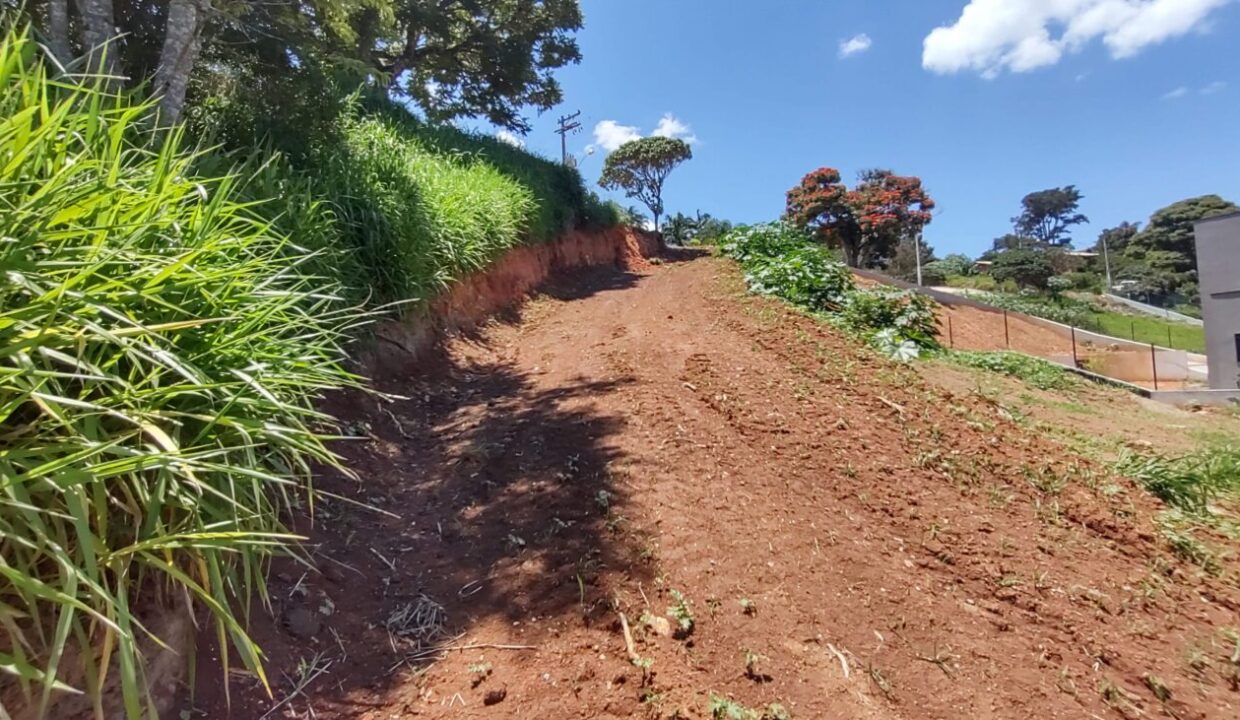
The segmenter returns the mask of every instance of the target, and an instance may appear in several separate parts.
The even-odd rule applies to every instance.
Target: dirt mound
[[[327,502],[306,531],[322,575],[288,563],[278,567],[269,589],[279,623],[256,618],[255,634],[269,654],[277,699],[267,699],[254,682],[235,676],[230,716],[213,649],[203,648],[197,706],[210,718],[279,717],[341,718],[710,717],[709,703],[735,702],[758,711],[778,702],[793,718],[1232,718],[1240,705],[1232,630],[1240,607],[1233,566],[1212,577],[1168,554],[1155,531],[1156,502],[1137,488],[1017,425],[1005,410],[977,396],[940,390],[826,327],[770,301],[744,297],[734,268],[720,260],[666,263],[645,275],[597,268],[545,288],[538,301],[427,358],[420,375],[385,388],[406,398],[388,406],[360,396],[336,401],[366,441],[342,444],[361,479],[324,478],[323,487],[385,511]]]

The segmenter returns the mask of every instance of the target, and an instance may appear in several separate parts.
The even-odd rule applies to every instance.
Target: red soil
[[[1129,482],[1111,477],[977,397],[943,390],[815,322],[767,300],[743,297],[735,270],[723,261],[699,259],[636,273],[597,269],[548,286],[538,300],[429,356],[416,377],[382,386],[405,397],[387,405],[360,395],[331,403],[366,440],[340,444],[360,479],[324,478],[323,487],[392,513],[388,515],[333,501],[318,507],[314,527],[302,523],[323,574],[281,563],[268,587],[280,624],[256,616],[254,634],[268,652],[276,702],[248,678],[233,676],[231,712],[212,648],[200,653],[198,707],[207,718],[258,719],[286,698],[271,718],[705,718],[712,691],[757,708],[778,701],[796,718],[1234,718],[1240,716],[1240,679],[1224,629],[1236,626],[1240,603],[1234,565],[1214,579],[1170,555],[1155,531],[1156,502]],[[642,615],[663,616],[682,591],[696,620],[692,633],[680,640],[648,628]],[[408,627],[400,611],[432,608],[442,606],[441,635],[388,635]],[[327,671],[295,695],[298,662],[317,658]],[[629,661],[621,616],[633,627],[633,651],[649,671]],[[762,657],[746,673],[745,651]]]
[[[968,306],[939,306],[939,321],[942,341],[957,349],[985,351],[1010,349],[1040,356],[1071,354],[1072,350],[1071,342],[1050,329],[1015,314],[1008,314],[1006,321],[1003,312],[991,312]]]

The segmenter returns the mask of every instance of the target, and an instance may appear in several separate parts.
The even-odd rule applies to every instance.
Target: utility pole
[[[914,237],[915,246],[916,268],[916,276],[917,286],[920,287],[923,285],[921,256],[921,244],[922,234],[919,230]]]
[[[581,115],[581,110],[569,115],[560,117],[557,122],[559,127],[555,132],[561,136],[562,156],[562,164],[568,165],[568,156],[566,142],[567,134],[581,128],[581,123],[575,119]]]
[[[1104,258],[1106,281],[1106,286],[1104,294],[1111,294],[1113,285],[1112,281],[1111,268],[1109,261],[1109,255],[1108,246],[1105,233],[1102,234],[1101,241]]]

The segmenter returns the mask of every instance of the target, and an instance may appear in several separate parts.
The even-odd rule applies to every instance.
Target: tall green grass
[[[289,159],[276,164],[287,183],[293,175],[303,177],[334,217],[335,246],[351,250],[352,272],[360,268],[365,290],[378,302],[428,300],[461,275],[484,268],[506,250],[522,244],[552,241],[571,228],[611,227],[621,222],[614,209],[586,190],[579,172],[484,134],[422,122],[403,107],[364,88],[347,95],[333,80],[307,68],[280,86],[253,93],[238,78],[226,77],[200,107],[190,109],[194,127],[227,149],[249,155],[259,143]]]
[[[234,610],[263,597],[265,560],[292,541],[279,518],[307,495],[314,463],[336,463],[321,441],[330,420],[313,409],[322,391],[356,382],[341,366],[342,344],[361,318],[338,297],[338,283],[312,271],[337,264],[327,243],[316,254],[273,229],[242,197],[238,176],[199,177],[179,135],[150,136],[150,107],[108,96],[98,88],[62,85],[49,79],[28,32],[10,31],[0,39],[0,623],[0,687],[17,685],[27,704],[47,710],[60,692],[83,691],[96,696],[110,673],[119,673],[126,716],[139,717],[146,702],[139,647],[150,639],[139,618],[150,607],[190,597],[208,611],[222,647],[231,643],[241,661],[263,679],[259,653]],[[65,667],[69,657],[79,657],[81,667]]]
[[[355,116],[342,119],[341,145],[326,151],[317,180],[335,194],[335,205],[349,246],[356,248],[363,266],[373,271],[372,282],[381,300],[427,299],[447,287],[453,279],[485,267],[505,250],[520,244],[538,209],[532,192],[489,164],[467,161],[431,150],[383,118]]]

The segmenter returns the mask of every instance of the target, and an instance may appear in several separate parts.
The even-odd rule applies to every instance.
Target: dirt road
[[[1234,718],[1240,716],[1235,636],[1240,608],[1233,567],[1214,578],[1169,554],[1153,523],[1158,505],[1143,492],[1019,426],[986,400],[941,389],[824,326],[766,300],[745,297],[730,264],[704,258],[664,264],[640,275],[608,270],[580,274],[471,338],[456,339],[418,378],[383,385],[407,398],[382,407],[371,398],[341,398],[334,404],[368,440],[343,445],[361,479],[326,479],[323,486],[389,512],[391,517],[337,502],[320,505],[309,533],[322,575],[288,563],[278,567],[269,590],[279,622],[256,621],[255,636],[268,650],[275,700],[267,699],[252,679],[234,674],[230,715],[210,647],[198,659],[205,686],[195,702],[205,717],[262,718],[305,718],[708,718],[711,693],[777,718],[776,702],[793,718]],[[633,629],[630,656],[620,615]]]

